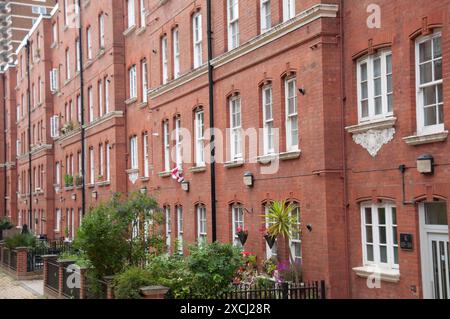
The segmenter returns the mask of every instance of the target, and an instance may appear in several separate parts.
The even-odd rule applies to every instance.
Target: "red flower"
[[[242,254],[243,256],[247,257],[251,255],[251,253],[243,251]]]

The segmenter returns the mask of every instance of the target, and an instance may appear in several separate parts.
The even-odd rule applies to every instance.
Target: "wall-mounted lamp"
[[[253,187],[254,183],[254,178],[252,173],[250,172],[245,172],[244,175],[243,179],[244,185],[246,185],[248,187]]]
[[[433,156],[426,154],[427,155],[423,155],[418,158],[417,159],[417,169],[419,173],[424,174],[428,174],[432,175],[434,172],[434,160]]]
[[[306,91],[304,87],[298,89],[301,94],[304,95],[306,94]]]
[[[189,192],[190,187],[190,183],[188,181],[184,181],[181,183],[181,187],[183,191],[188,192]]]

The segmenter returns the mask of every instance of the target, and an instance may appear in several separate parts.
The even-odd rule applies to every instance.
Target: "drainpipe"
[[[344,39],[344,0],[340,0],[340,49],[340,54],[341,66],[340,64],[341,74],[341,128],[342,150],[343,172],[343,194],[344,200],[343,204],[345,233],[346,238],[345,243],[345,249],[346,259],[345,257],[347,272],[347,295],[350,299],[352,295],[351,284],[352,273],[351,275],[350,250],[350,246],[349,242],[350,236],[350,231],[348,221],[349,220],[348,213],[348,209],[349,205],[348,200],[348,180],[347,171],[346,152],[347,148],[346,143],[345,120],[346,89],[345,83],[345,62]]]
[[[4,216],[7,216],[6,212],[7,210],[7,201],[6,197],[7,189],[7,168],[6,164],[8,159],[7,156],[7,143],[6,139],[7,139],[6,129],[7,125],[6,110],[6,77],[4,73],[2,73],[3,93],[4,93],[3,100],[3,106],[4,112],[3,110],[4,118],[3,134],[4,146],[4,162],[5,166],[3,167],[4,173],[4,193],[5,191],[4,198]]]
[[[217,234],[216,211],[216,181],[215,158],[215,134],[214,129],[215,125],[214,120],[214,91],[213,70],[212,61],[213,57],[212,36],[213,33],[212,28],[212,12],[211,8],[212,4],[211,0],[207,0],[207,25],[208,59],[208,73],[209,95],[209,106],[210,122],[211,138],[210,142],[211,148],[211,156],[210,167],[211,173],[210,177],[211,187],[211,205],[212,227],[212,240],[213,242],[217,241]]]
[[[85,214],[86,202],[86,188],[85,167],[86,163],[85,158],[85,133],[84,120],[85,116],[84,111],[84,76],[83,53],[83,42],[82,37],[83,33],[82,22],[82,6],[80,5],[80,1],[78,1],[79,11],[78,24],[79,30],[79,43],[80,75],[79,73],[80,81],[80,89],[81,111],[81,124],[80,122],[81,130],[81,135],[80,139],[81,147],[81,164],[82,186],[82,216],[86,215]]]
[[[26,64],[27,72],[27,78],[28,92],[27,96],[28,110],[28,154],[29,186],[29,210],[28,217],[32,216],[32,210],[33,206],[32,201],[32,165],[31,142],[31,93],[32,95],[31,89],[31,85],[30,62],[30,42],[27,38],[26,48],[27,58]],[[29,229],[32,230],[33,228],[33,220],[29,220],[30,222]]]

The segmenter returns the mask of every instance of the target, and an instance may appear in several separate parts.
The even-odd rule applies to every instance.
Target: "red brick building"
[[[208,1],[119,0],[107,2],[82,1],[78,12],[66,1],[60,1],[51,15],[43,17],[18,50],[19,56],[36,49],[38,34],[42,35],[41,60],[30,65],[30,86],[25,82],[22,63],[5,71],[7,113],[10,118],[35,83],[43,83],[44,94],[31,97],[31,125],[25,120],[13,124],[6,139],[8,147],[37,145],[31,148],[31,174],[28,150],[22,148],[18,156],[10,152],[7,168],[9,194],[18,191],[18,205],[9,197],[7,212],[17,224],[34,223],[33,229],[52,238],[73,237],[84,213],[116,192],[144,191],[155,197],[166,213],[166,242],[171,252],[186,252],[187,245],[206,240],[237,243],[236,230],[239,225],[250,231],[245,250],[258,255],[259,260],[274,256],[287,261],[289,248],[300,266],[304,280],[326,279],[331,298],[449,298],[448,208],[447,168],[448,164],[446,103],[448,99],[449,55],[449,6],[447,1],[367,1],[309,0],[213,1],[208,16]],[[301,232],[288,241],[279,239],[274,249],[269,249],[261,233],[266,207],[272,200],[286,200],[295,204]],[[214,127],[216,161],[211,165],[210,127]],[[174,167],[182,174],[184,181],[172,179]],[[81,11],[80,29],[73,14]],[[33,135],[34,124],[44,135]],[[12,84],[16,71],[20,82]],[[39,108],[40,96],[45,107]],[[29,127],[32,139],[26,138]],[[31,195],[28,191],[31,176]]]

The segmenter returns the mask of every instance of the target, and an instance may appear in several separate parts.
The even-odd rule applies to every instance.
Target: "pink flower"
[[[240,233],[242,231],[242,227],[239,225],[237,228],[237,233]]]

